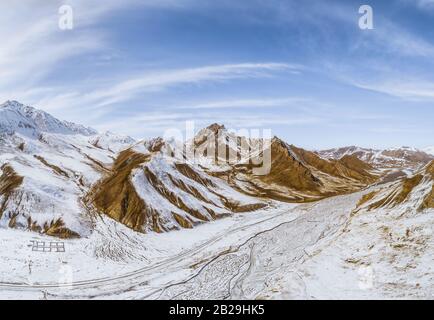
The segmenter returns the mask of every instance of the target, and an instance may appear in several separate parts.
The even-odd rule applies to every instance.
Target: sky
[[[421,148],[434,146],[434,0],[379,0],[375,1],[331,0],[108,0],[104,1],[90,0],[22,0],[0,4],[0,101],[15,100],[45,110],[58,118],[138,138],[162,136],[167,129],[184,128],[186,121],[193,121],[197,130],[214,122],[236,129],[271,129],[273,134],[292,144],[313,150],[351,145],[379,148],[406,146]],[[360,5],[370,5],[373,11],[373,29],[360,29]],[[64,11],[58,12],[63,4],[72,9],[73,28],[65,30],[59,27],[59,20],[65,17]]]

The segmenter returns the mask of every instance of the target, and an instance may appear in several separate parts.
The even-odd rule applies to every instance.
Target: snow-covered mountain
[[[200,223],[213,220],[239,212],[252,211],[268,206],[272,200],[291,202],[302,202],[315,200],[360,189],[379,178],[372,173],[372,168],[357,159],[346,158],[338,161],[326,161],[307,151],[290,146],[275,137],[270,141],[262,141],[235,136],[220,125],[212,125],[198,133],[195,138],[184,145],[175,146],[160,138],[139,142],[119,153],[105,178],[101,179],[92,189],[88,200],[96,209],[135,230],[144,232],[153,231],[160,232],[183,228],[190,228]],[[270,172],[263,175],[255,175],[252,159],[254,153],[242,159],[238,142],[244,139],[244,145],[253,145],[261,142],[268,146],[264,153],[269,149],[271,162]],[[227,161],[226,156],[230,153],[240,155],[239,159],[233,163]],[[232,150],[223,156],[217,150]],[[187,158],[187,154],[196,154],[194,159]]]
[[[88,215],[80,199],[84,196],[89,188],[100,179],[105,170],[105,166],[110,164],[113,160],[111,152],[94,147],[89,141],[90,137],[82,135],[44,133],[39,134],[39,138],[32,138],[16,133],[12,135],[0,135],[0,180],[0,227],[10,227],[41,232],[55,236],[66,237],[88,235],[92,230]],[[10,184],[10,176],[16,183]]]
[[[153,231],[161,232],[182,228],[190,228],[199,223],[213,220],[238,212],[255,210],[266,206],[265,202],[236,191],[219,178],[210,176],[199,169],[165,155],[158,147],[158,142],[165,143],[161,138],[137,144],[132,138],[107,132],[100,134],[93,130],[59,120],[42,111],[14,102],[7,102],[1,107],[0,163],[0,227],[24,229],[64,238],[70,238],[88,236],[93,230],[93,214],[105,214],[135,230],[143,232]]]
[[[31,230],[62,237],[80,237],[92,233],[92,215],[104,214],[139,232],[163,232],[183,228],[191,228],[198,224],[231,215],[237,212],[253,211],[270,205],[272,201],[296,202],[307,202],[357,191],[379,180],[384,174],[374,166],[423,164],[432,157],[420,151],[407,148],[378,151],[353,147],[329,150],[315,153],[290,145],[275,137],[271,139],[253,139],[235,135],[222,125],[214,124],[200,131],[192,140],[180,145],[160,138],[137,142],[132,138],[108,132],[101,134],[92,129],[59,120],[44,112],[14,101],[9,101],[0,107],[0,157],[1,171],[0,226]],[[257,174],[258,158],[263,157],[265,162],[265,154],[269,154],[269,170],[264,174]],[[252,152],[245,154],[240,146],[247,146]],[[236,161],[228,161],[228,154],[236,155]]]
[[[91,129],[59,120],[44,112],[15,102],[6,102],[2,107],[0,146],[1,181],[0,226],[31,230],[61,237],[81,237],[92,233],[92,215],[104,214],[137,231],[146,232],[162,232],[183,228],[191,228],[195,225],[239,212],[253,211],[270,205],[271,201],[300,202],[311,201],[358,190],[377,180],[378,176],[373,168],[354,157],[348,156],[338,160],[325,160],[311,152],[287,144],[276,137],[270,140],[252,139],[235,136],[220,125],[213,125],[199,132],[194,139],[181,146],[174,146],[160,138],[138,142],[131,138],[107,132],[100,134]],[[253,161],[259,154],[253,153],[233,163],[225,161],[213,161],[220,155],[203,152],[210,149],[214,143],[241,155],[237,141],[254,149],[259,144],[265,146],[261,152],[270,154],[270,171],[263,175],[255,174],[256,166]],[[186,157],[192,147],[197,157],[192,161]],[[215,135],[216,140],[210,139],[210,135]]]
[[[354,146],[339,148],[319,151],[315,152],[322,157],[328,159],[339,159],[344,156],[351,155],[355,156],[361,160],[368,163],[377,168],[384,169],[384,168],[413,169],[417,169],[428,163],[434,159],[434,155],[427,152],[429,150],[420,150],[415,148],[407,147],[392,148],[383,150],[362,148]]]
[[[113,153],[117,153],[136,142],[134,139],[128,136],[116,134],[109,131],[99,134],[94,135],[89,141],[92,145],[98,148],[110,151]]]
[[[95,145],[95,140],[116,141],[113,148],[126,148],[130,142],[129,138],[124,141],[107,134],[99,135],[95,130],[65,121],[61,121],[42,111],[14,102],[7,102],[0,107],[0,227],[10,227],[39,232],[60,237],[76,237],[88,235],[92,230],[91,221],[81,198],[88,192],[89,188],[99,180],[113,160],[115,152]]]
[[[418,151],[408,148],[378,151],[353,147],[314,153],[291,145],[276,137],[269,139],[253,139],[235,135],[223,126],[215,124],[203,129],[190,142],[178,143],[160,138],[142,141],[108,132],[100,134],[93,130],[58,120],[41,111],[9,101],[0,111],[0,239],[3,245],[0,266],[3,271],[0,281],[0,298],[19,296],[60,299],[89,298],[166,299],[185,298],[190,299],[345,298],[402,298],[411,297],[432,298],[432,282],[434,203],[434,162]],[[59,284],[58,274],[67,265],[74,273],[73,284]],[[270,170],[258,175],[258,158],[268,159],[264,154],[270,154]],[[253,152],[245,153],[239,145],[248,147]],[[56,252],[56,245],[63,246],[64,252]],[[228,154],[236,154],[235,160],[228,158]]]
[[[254,158],[255,154],[243,159],[232,165],[228,164],[223,159],[221,166],[215,166],[213,160],[218,156],[217,151],[211,155],[203,156],[200,160],[201,166],[214,175],[224,179],[233,187],[253,196],[260,196],[282,201],[299,202],[310,201],[334,195],[357,190],[378,178],[372,168],[355,158],[348,157],[338,160],[329,160],[323,159],[311,152],[288,144],[276,137],[266,141],[235,136],[229,132],[222,126],[214,124],[199,133],[189,145],[199,150],[228,150],[228,154],[243,154],[239,149],[240,145],[254,146],[261,144],[265,146],[262,154],[269,154],[270,170],[266,175],[255,175],[253,163],[258,162]],[[210,144],[214,144],[214,135],[217,141],[215,146]],[[207,135],[213,136],[210,140]]]
[[[38,110],[32,107],[24,105],[16,101],[8,101],[0,105],[0,133],[5,133],[10,134],[17,133],[31,137],[36,137],[40,134],[45,132],[50,133],[54,133],[66,135],[79,134],[87,136],[98,134],[95,130],[66,121],[60,121],[44,111]]]

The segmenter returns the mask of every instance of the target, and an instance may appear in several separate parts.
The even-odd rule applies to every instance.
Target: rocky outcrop
[[[0,179],[0,218],[2,218],[8,203],[12,194],[23,182],[24,178],[18,175],[12,167],[8,164],[4,164],[0,169],[0,174],[1,172]],[[10,212],[11,218],[12,219],[19,213],[14,213]],[[10,224],[14,224],[13,220]]]

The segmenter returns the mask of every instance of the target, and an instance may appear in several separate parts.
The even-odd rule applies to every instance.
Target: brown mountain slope
[[[5,163],[0,169],[0,196],[2,200],[0,204],[0,218],[2,218],[6,207],[10,197],[13,191],[19,187],[23,182],[24,178],[18,175],[12,167]]]
[[[266,204],[258,200],[246,197],[230,190],[220,181],[201,172],[185,163],[177,161],[173,158],[165,157],[160,151],[164,143],[159,139],[157,144],[153,143],[148,144],[151,153],[145,154],[129,149],[120,153],[108,175],[95,185],[88,197],[88,201],[95,207],[98,212],[103,213],[133,229],[140,232],[154,231],[159,233],[182,228],[190,228],[200,223],[217,219],[238,212],[253,211],[266,206]]]
[[[159,231],[159,225],[158,216],[151,211],[146,209],[145,205],[138,195],[130,180],[131,171],[143,163],[149,160],[149,157],[129,151],[125,151],[120,153],[113,165],[110,175],[95,186],[90,194],[93,203],[99,212],[103,213],[135,230],[139,230],[144,223],[152,224],[156,231]]]
[[[261,180],[267,183],[273,184],[302,191],[318,191],[322,184],[320,180],[315,177],[312,172],[303,162],[299,161],[284,142],[278,139],[274,139],[271,145],[271,170],[269,174],[262,177]]]
[[[365,196],[359,203],[359,208],[365,208],[368,210],[383,208],[415,208],[419,210],[424,210],[434,208],[434,160],[431,163],[411,177],[406,177],[397,182],[384,187]]]
[[[20,188],[24,182],[24,178],[16,173],[12,166],[7,163],[0,168],[0,220],[6,214],[6,219],[9,221],[8,226],[11,228],[15,228],[21,224],[17,222],[17,219],[20,214],[20,209],[22,202],[25,202],[27,196]],[[77,233],[67,228],[61,218],[40,224],[36,222],[30,216],[26,216],[26,224],[20,227],[24,227],[28,230],[42,233],[60,238],[77,238],[80,236]],[[15,205],[15,210],[10,210],[6,213],[6,208],[12,203]]]
[[[432,186],[431,190],[425,197],[420,207],[421,211],[422,210],[430,208],[434,208],[434,161],[433,161],[427,166],[426,171],[426,173],[430,178],[432,182]]]
[[[349,156],[339,160],[327,161],[311,152],[289,145],[276,137],[271,140],[259,139],[250,139],[229,133],[223,126],[213,125],[203,130],[190,142],[181,147],[172,145],[160,138],[140,143],[120,153],[109,172],[93,187],[88,197],[88,201],[98,212],[103,213],[137,231],[144,232],[152,231],[163,232],[181,228],[191,228],[197,224],[213,220],[239,212],[253,211],[265,207],[270,200],[293,202],[313,201],[326,197],[358,190],[377,178],[369,172],[373,169],[367,164],[354,157]],[[270,156],[270,171],[260,176],[255,170],[263,164],[253,161],[269,152]],[[241,145],[248,146],[253,153],[244,153]],[[189,154],[194,154],[194,159],[188,158]],[[264,146],[263,151],[257,146]]]
[[[217,168],[213,165],[206,167],[208,173],[226,180],[231,186],[252,196],[284,201],[297,202],[310,201],[334,195],[355,191],[377,180],[377,176],[372,174],[373,167],[354,157],[349,156],[339,160],[326,160],[311,152],[289,145],[275,137],[270,141],[260,141],[264,145],[268,146],[261,155],[270,150],[271,160],[270,172],[265,175],[255,175],[253,171],[255,167],[251,158],[246,158],[239,154],[239,160],[236,164],[223,164]],[[237,141],[246,145],[254,145],[258,140],[232,136],[223,126],[213,125],[208,134],[212,138],[207,140],[206,133],[201,132],[200,137],[195,139],[195,147],[201,150],[207,149],[213,152],[208,158],[222,160],[215,150],[235,150],[234,143]],[[217,141],[213,147],[209,149],[209,141]]]
[[[291,149],[296,153],[299,158],[307,164],[315,169],[333,176],[345,179],[351,179],[365,183],[371,183],[373,182],[378,178],[371,173],[373,169],[370,165],[362,161],[355,156],[347,155],[337,160],[326,160],[320,157],[316,154],[291,145]]]

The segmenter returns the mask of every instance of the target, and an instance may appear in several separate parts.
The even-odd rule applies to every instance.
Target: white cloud
[[[111,0],[102,2],[95,0],[48,1],[30,0],[11,3],[0,2],[0,11],[2,15],[0,22],[0,38],[2,42],[0,48],[0,101],[13,99],[42,108],[60,117],[92,124],[100,117],[111,110],[110,106],[121,102],[125,102],[147,92],[162,90],[181,85],[197,85],[206,82],[219,82],[238,79],[269,77],[278,72],[299,73],[302,66],[271,62],[227,64],[160,70],[144,70],[116,76],[109,79],[101,77],[85,84],[64,80],[65,75],[59,73],[59,66],[67,65],[69,59],[95,52],[106,54],[112,51],[106,34],[96,27],[106,15],[130,5],[174,8],[178,9],[191,4],[191,0],[182,1],[174,0],[127,0],[123,1]],[[70,31],[63,31],[58,28],[58,8],[64,4],[72,5],[74,15],[74,29]],[[45,80],[49,76],[53,79],[49,85]],[[84,120],[82,112],[87,112]]]
[[[355,86],[360,88],[381,93],[400,98],[405,100],[414,101],[430,101],[434,100],[434,82],[425,81],[419,80],[408,80],[388,79],[390,80],[378,81],[372,81],[368,83],[360,82],[352,82]]]
[[[305,98],[291,97],[286,98],[279,98],[257,99],[245,99],[227,100],[188,104],[176,107],[180,109],[223,109],[246,108],[258,108],[281,107],[298,107],[306,102],[310,102],[310,99]]]
[[[434,0],[418,0],[417,2],[419,7],[424,8],[428,8],[433,9],[434,7]]]
[[[101,50],[104,46],[104,38],[102,33],[83,27],[91,25],[91,20],[97,19],[102,12],[93,9],[83,10],[84,1],[77,1],[73,6],[75,14],[75,26],[81,32],[60,30],[58,26],[58,10],[64,1],[47,1],[25,0],[18,2],[0,2],[0,11],[2,15],[0,22],[0,37],[1,41],[0,54],[0,98],[15,98],[19,99],[28,91],[36,89],[43,78],[54,71],[59,64],[74,56],[78,56],[96,50]],[[109,1],[107,5],[101,6],[108,10],[112,8]],[[87,13],[83,15],[77,14],[82,11]],[[95,4],[95,1],[89,1],[89,4]],[[12,93],[18,96],[11,97]]]
[[[57,71],[57,67],[62,63],[68,63],[69,58],[83,55],[92,52],[100,52],[107,51],[110,47],[106,40],[106,35],[101,30],[93,27],[109,13],[134,5],[159,7],[164,6],[180,6],[173,0],[108,0],[103,2],[95,0],[55,0],[51,1],[33,0],[24,0],[11,2],[1,1],[0,6],[1,17],[0,22],[0,100],[15,99],[21,100],[26,97],[35,97],[35,89],[48,90],[40,87],[45,77]],[[63,31],[58,28],[59,15],[58,10],[63,4],[68,4],[72,7],[74,15],[74,29],[70,31]],[[55,77],[62,78],[62,74],[57,74]],[[51,87],[52,94],[56,94]]]
[[[253,128],[258,129],[271,128],[276,125],[294,126],[303,125],[316,124],[324,121],[324,118],[306,115],[300,115],[289,117],[283,117],[279,115],[249,114],[244,113],[233,115],[211,112],[203,112],[199,113],[195,112],[182,112],[178,113],[171,111],[162,111],[157,113],[153,112],[143,113],[121,118],[106,122],[102,122],[95,126],[96,129],[103,131],[107,130],[127,134],[136,138],[159,136],[164,135],[165,130],[172,129],[177,129],[181,130],[185,129],[187,121],[194,122],[196,129],[201,129],[215,122],[223,124],[228,128]]]
[[[374,30],[365,32],[364,37],[359,38],[359,47],[368,46],[376,51],[392,54],[395,56],[406,56],[417,57],[434,58],[434,45],[430,42],[412,33],[389,20],[383,19],[381,24]]]
[[[415,5],[419,8],[423,10],[430,10],[434,9],[434,0],[403,0],[407,3],[410,4]]]
[[[167,89],[174,86],[192,84],[198,84],[206,82],[217,82],[238,79],[268,77],[279,71],[290,72],[297,72],[302,68],[301,66],[278,63],[244,63],[240,64],[232,64],[208,66],[167,70],[162,70],[143,72],[139,75],[130,75],[127,79],[115,81],[106,85],[102,88],[78,88],[73,91],[62,91],[62,88],[56,90],[61,91],[56,94],[51,93],[48,97],[40,98],[35,104],[42,106],[48,110],[53,110],[79,108],[86,108],[90,110],[100,109],[114,104],[127,101],[139,95],[149,92]]]
[[[101,106],[112,104],[118,102],[127,100],[139,93],[146,91],[152,91],[165,89],[172,86],[184,84],[192,84],[210,81],[220,81],[234,79],[263,77],[268,76],[270,72],[274,72],[283,70],[292,71],[297,71],[300,67],[279,63],[245,63],[241,64],[233,64],[209,66],[172,70],[167,70],[151,72],[123,81],[108,88],[90,93],[89,98],[96,101],[99,101],[98,105]]]

